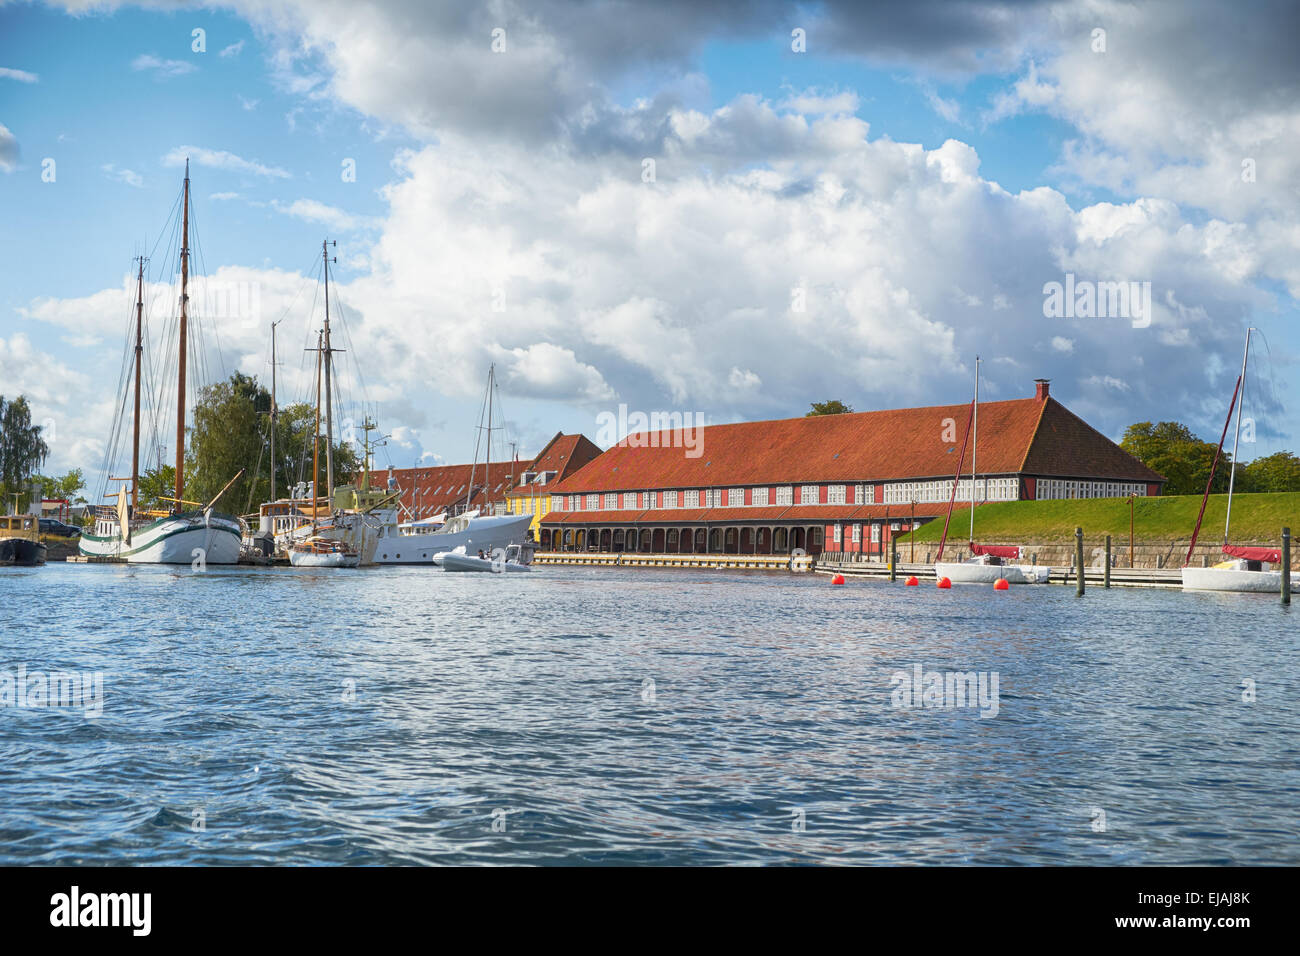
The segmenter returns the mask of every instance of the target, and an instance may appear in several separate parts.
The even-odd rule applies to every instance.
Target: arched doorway
[[[797,527],[791,530],[790,540],[791,550],[800,549],[807,551],[806,542],[806,529],[801,527]]]
[[[665,533],[664,529],[655,529],[652,534],[652,542],[648,550],[652,552],[661,554],[665,552]]]
[[[610,528],[605,528],[600,530],[599,536],[600,550],[606,552],[610,552],[612,545],[612,534]]]
[[[611,547],[612,552],[620,552],[625,550],[625,545],[626,537],[624,529],[616,529],[612,530]]]
[[[694,530],[693,551],[697,553],[705,553],[707,550],[707,536],[706,529],[699,528]]]
[[[739,530],[733,526],[725,530],[723,541],[723,545],[724,553],[731,554],[739,554]]]
[[[755,554],[771,554],[771,529],[763,527],[756,529],[755,536]]]
[[[778,554],[788,553],[789,549],[789,530],[783,527],[780,527],[773,530],[773,547],[771,553]]]

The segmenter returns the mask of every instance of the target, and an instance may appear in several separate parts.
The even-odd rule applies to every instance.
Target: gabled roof
[[[582,434],[568,435],[558,432],[531,463],[520,469],[520,474],[527,472],[543,473],[554,472],[555,477],[543,484],[537,480],[518,485],[510,494],[528,494],[549,493],[552,488],[600,455],[602,450]]]
[[[1055,399],[1048,398],[1041,419],[1020,471],[1028,475],[1137,480],[1147,482],[1163,482],[1165,478],[1093,428]]]
[[[951,478],[957,470],[971,405],[962,404],[808,417],[708,426],[685,434],[680,430],[631,435],[549,490],[556,494],[630,490],[835,482],[870,482]],[[980,403],[977,465],[980,474],[1026,474],[1091,477],[1158,482],[1164,479],[1049,397]],[[972,452],[968,449],[961,467],[969,471]]]

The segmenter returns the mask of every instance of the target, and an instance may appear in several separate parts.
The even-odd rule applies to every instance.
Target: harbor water
[[[1042,587],[937,589],[852,579],[841,588],[816,575],[546,567],[523,575],[450,574],[424,568],[333,570],[51,564],[0,572],[0,668],[8,690],[0,716],[0,863],[99,864],[1286,864],[1300,864],[1300,670],[1295,612],[1268,595],[1218,594]],[[84,674],[83,698],[58,701],[49,673]],[[966,699],[949,688],[952,673],[979,675]]]

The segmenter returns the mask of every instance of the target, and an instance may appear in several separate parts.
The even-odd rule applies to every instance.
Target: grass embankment
[[[1128,498],[998,502],[978,506],[975,517],[976,541],[1016,543],[1063,541],[1073,539],[1075,527],[1082,527],[1088,539],[1107,534],[1127,539],[1130,527],[1130,514]],[[1300,534],[1300,492],[1233,495],[1232,542],[1273,544],[1281,541],[1281,528],[1288,525],[1295,534]],[[1136,498],[1133,517],[1135,538],[1140,542],[1165,542],[1190,538],[1201,502],[1201,496]],[[1226,512],[1227,495],[1211,495],[1207,504],[1200,540],[1207,544],[1221,540]],[[969,511],[955,507],[948,540],[963,541],[969,532]],[[942,516],[915,531],[916,543],[937,542],[943,533],[944,520]]]

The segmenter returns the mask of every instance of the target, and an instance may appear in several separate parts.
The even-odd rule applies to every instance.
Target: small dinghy
[[[287,548],[290,564],[295,567],[324,568],[355,568],[359,566],[361,557],[360,552],[351,548],[342,541],[315,535],[293,544]]]
[[[444,571],[501,573],[508,572],[526,572],[531,570],[530,563],[531,553],[517,545],[512,545],[508,548],[494,550],[492,558],[467,555],[463,553],[449,552],[442,554],[440,563]]]

